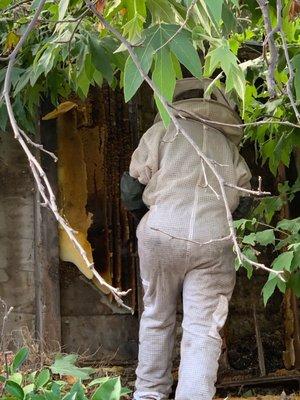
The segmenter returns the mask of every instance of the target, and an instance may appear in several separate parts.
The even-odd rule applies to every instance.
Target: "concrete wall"
[[[28,167],[28,163],[20,147],[12,134],[0,132],[0,139],[0,296],[8,305],[15,307],[7,323],[7,332],[14,330],[20,330],[22,326],[27,326],[32,334],[34,334],[35,320],[35,294],[34,271],[34,184]]]

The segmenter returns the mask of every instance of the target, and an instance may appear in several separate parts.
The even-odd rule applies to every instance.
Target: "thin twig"
[[[200,242],[196,240],[186,238],[174,235],[167,232],[163,230],[158,228],[150,227],[152,231],[153,230],[156,231],[168,236],[173,239],[176,239],[199,245],[200,246],[202,246],[215,243],[218,242],[230,241],[232,239],[231,235],[228,235],[224,237],[220,238],[212,239],[208,241],[204,242]]]
[[[159,50],[160,50],[166,46],[182,31],[185,27],[190,17],[190,15],[192,12],[198,0],[193,0],[187,10],[186,17],[185,19],[176,32],[164,43],[157,49],[156,49],[155,53],[159,52]]]
[[[20,134],[24,137],[27,142],[28,143],[34,147],[35,147],[41,151],[47,154],[52,158],[53,158],[54,162],[57,162],[58,160],[58,159],[54,153],[49,151],[44,148],[42,144],[37,143],[32,140],[23,130],[19,129]]]
[[[293,67],[291,63],[290,57],[288,51],[287,45],[285,37],[285,33],[281,27],[280,31],[284,52],[289,72],[289,78],[287,84],[287,94],[289,98],[290,102],[295,114],[297,120],[300,125],[300,114],[298,109],[297,108],[292,89],[293,87],[293,83],[295,75]]]
[[[178,116],[184,119],[184,114],[191,117],[196,120],[212,127],[214,125],[222,127],[222,126],[242,128],[249,127],[256,127],[261,125],[270,124],[277,124],[299,129],[300,127],[300,123],[298,124],[292,123],[288,121],[271,120],[267,120],[245,123],[227,123],[214,120],[211,120],[207,118],[201,117],[198,112],[197,114],[190,111],[180,109],[178,106],[168,103],[168,106],[178,112]]]
[[[238,191],[244,192],[250,194],[257,196],[267,196],[271,195],[271,192],[262,191],[259,189],[257,190],[247,189],[233,184],[225,182],[225,186],[231,187],[232,188]]]

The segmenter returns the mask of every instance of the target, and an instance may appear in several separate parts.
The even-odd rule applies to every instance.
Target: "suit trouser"
[[[144,291],[144,310],[140,322],[139,345],[139,358],[137,370],[136,389],[134,396],[136,400],[153,399],[158,400],[167,399],[172,387],[172,356],[174,344],[176,320],[176,310],[178,296],[182,291],[183,303],[183,335],[181,345],[181,359],[175,400],[211,400],[215,393],[215,384],[217,376],[218,362],[221,350],[221,339],[219,333],[226,320],[228,312],[228,302],[231,297],[235,282],[234,256],[231,241],[216,242],[202,246],[187,241],[171,238],[163,233],[149,228],[146,223],[147,217],[144,217],[139,226],[137,234],[140,263],[140,270]]]

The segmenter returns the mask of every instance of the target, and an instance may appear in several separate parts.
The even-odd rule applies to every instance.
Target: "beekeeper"
[[[140,273],[144,290],[144,310],[140,322],[138,367],[134,400],[168,399],[172,384],[172,356],[175,334],[177,298],[181,292],[183,300],[183,335],[181,343],[181,355],[176,400],[211,400],[214,396],[221,345],[220,331],[227,318],[228,306],[235,284],[234,252],[219,184],[209,167],[205,164],[185,137],[177,131],[172,122],[167,129],[158,117],[153,125],[144,135],[132,156],[129,173],[123,177],[121,185],[123,202],[136,214],[147,211],[137,228],[138,248],[140,263]],[[203,96],[211,80],[188,78],[177,82],[173,104],[186,118],[180,120],[181,125],[208,158],[213,161],[217,171],[227,183],[250,189],[250,172],[237,147],[243,135],[242,128],[216,125],[213,120],[238,125],[241,121],[222,89],[214,88],[208,99]],[[232,213],[238,206],[241,193],[227,186],[226,193]],[[196,115],[211,121],[208,125],[198,122]]]

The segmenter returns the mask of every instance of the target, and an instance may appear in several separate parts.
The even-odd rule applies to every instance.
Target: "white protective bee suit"
[[[234,255],[231,239],[219,240],[229,235],[228,224],[218,182],[208,166],[200,159],[195,150],[182,134],[176,132],[173,123],[166,129],[162,121],[158,120],[144,135],[132,156],[129,174],[146,186],[143,195],[143,201],[150,209],[138,225],[137,234],[141,277],[144,289],[144,311],[140,320],[139,358],[134,399],[140,400],[153,399],[157,400],[168,399],[172,384],[171,365],[175,331],[177,298],[182,292],[183,302],[183,336],[181,344],[181,360],[175,400],[211,400],[214,394],[221,344],[219,332],[225,322],[228,312],[228,305],[235,283]],[[207,125],[187,116],[179,122],[201,149],[215,164],[217,170],[226,182],[249,189],[251,174],[237,147],[243,133],[242,128]],[[215,121],[237,124],[241,122],[221,89],[214,89],[210,99],[193,98],[172,103],[179,109]],[[195,88],[206,88],[211,81],[189,78],[177,82],[175,96]],[[227,196],[232,213],[238,205],[240,193],[236,189],[226,188]]]

